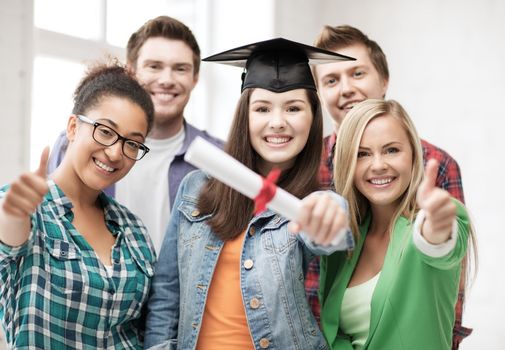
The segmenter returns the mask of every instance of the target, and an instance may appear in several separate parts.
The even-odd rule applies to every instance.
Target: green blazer
[[[394,230],[386,254],[381,274],[373,294],[371,304],[371,314],[369,334],[364,349],[373,350],[394,350],[398,349],[413,350],[427,350],[450,349],[452,341],[452,331],[455,319],[454,310],[458,292],[462,259],[466,253],[469,230],[469,220],[463,205],[456,201],[457,207],[458,236],[456,245],[452,252],[440,258],[432,258],[419,251],[412,241],[412,224],[404,217],[400,217],[394,225]],[[349,337],[342,333],[339,327],[339,317],[343,295],[358,261],[368,229],[370,221],[369,216],[360,227],[360,237],[351,258],[344,251],[321,257],[320,287],[319,294],[321,305],[321,323],[323,332],[331,348],[335,350],[353,349]]]

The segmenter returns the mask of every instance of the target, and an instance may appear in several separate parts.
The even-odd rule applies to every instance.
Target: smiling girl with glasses
[[[96,66],[88,72],[74,93],[74,107],[67,124],[68,149],[60,166],[46,179],[48,149],[44,150],[38,170],[23,174],[10,185],[0,189],[0,316],[9,346],[13,348],[115,348],[142,349],[141,328],[142,311],[148,295],[155,257],[151,242],[141,221],[127,209],[101,191],[124,177],[129,171],[149,150],[143,143],[152,124],[154,112],[151,98],[123,66],[113,64]]]
[[[93,139],[100,144],[106,146],[110,146],[114,145],[117,141],[123,141],[122,146],[122,150],[124,155],[129,158],[135,160],[140,160],[149,152],[149,148],[142,143],[126,138],[122,136],[116,131],[112,128],[100,123],[93,120],[85,116],[81,115],[77,115],[77,118],[82,122],[90,124],[94,126],[93,133]]]

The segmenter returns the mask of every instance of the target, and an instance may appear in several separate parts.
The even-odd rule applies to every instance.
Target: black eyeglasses
[[[78,119],[83,122],[94,126],[92,137],[98,143],[104,146],[111,146],[120,140],[123,140],[122,147],[122,151],[125,156],[133,160],[137,161],[141,159],[149,152],[149,148],[143,144],[139,142],[126,138],[122,136],[110,127],[90,119],[83,115],[77,115]]]

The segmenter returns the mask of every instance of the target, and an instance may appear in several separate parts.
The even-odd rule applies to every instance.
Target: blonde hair
[[[334,167],[334,183],[336,192],[344,196],[349,201],[349,211],[352,231],[356,239],[359,239],[359,226],[364,219],[370,206],[369,202],[358,190],[354,185],[354,176],[360,143],[365,129],[371,120],[378,117],[385,116],[392,117],[399,121],[406,133],[412,149],[412,175],[410,182],[390,223],[390,229],[399,216],[402,215],[412,220],[417,212],[416,197],[417,188],[421,182],[424,171],[421,142],[413,123],[407,113],[399,103],[393,100],[369,99],[358,104],[347,114],[339,129],[335,150]]]
[[[370,207],[370,203],[358,190],[354,185],[354,177],[359,147],[363,134],[368,124],[375,118],[383,116],[392,117],[399,121],[406,133],[412,150],[412,174],[409,185],[401,198],[400,203],[389,224],[388,231],[392,232],[393,226],[400,215],[405,217],[412,223],[419,209],[416,202],[417,190],[424,176],[423,153],[420,139],[412,121],[402,106],[394,100],[370,99],[357,104],[346,116],[339,129],[335,148],[334,169],[333,177],[336,192],[348,200],[351,229],[356,240],[361,240],[359,226],[365,218]],[[478,263],[477,245],[473,226],[470,219],[469,224],[469,238],[467,255],[463,262],[465,287],[467,287],[470,280],[474,280],[477,271]]]

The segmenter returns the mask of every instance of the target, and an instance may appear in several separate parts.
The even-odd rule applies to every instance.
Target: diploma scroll
[[[249,198],[254,199],[260,191],[263,185],[262,177],[217,147],[198,136],[190,145],[184,157],[187,162],[203,170],[213,177],[241,193]],[[289,220],[295,220],[298,216],[301,206],[301,200],[281,188],[277,188],[275,195],[267,205],[268,207]]]

